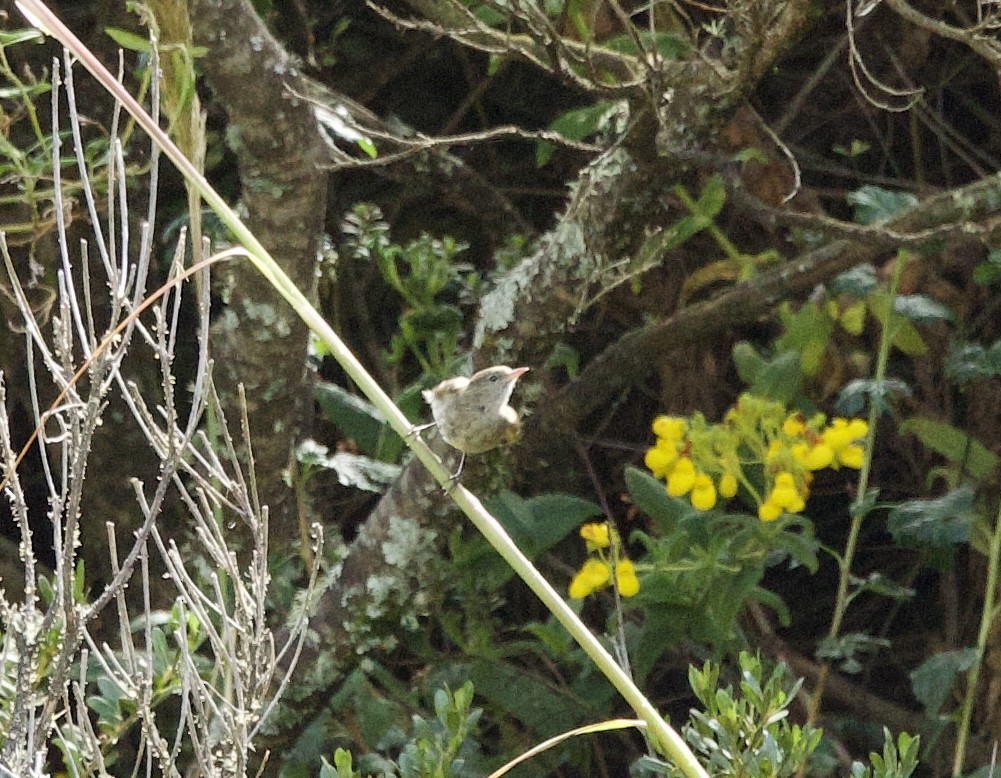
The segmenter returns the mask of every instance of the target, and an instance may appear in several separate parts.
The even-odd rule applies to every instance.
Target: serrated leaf
[[[974,490],[970,485],[963,485],[938,498],[911,500],[898,505],[890,511],[887,520],[887,528],[898,544],[908,547],[926,547],[939,548],[954,544],[969,542],[972,527],[978,516],[973,504]]]
[[[965,432],[951,425],[934,420],[921,418],[912,418],[900,424],[900,434],[914,434],[926,448],[943,456],[953,465],[960,466],[975,479],[979,482],[985,481],[995,473],[1001,463],[999,457]]]
[[[927,717],[932,718],[937,716],[954,688],[957,675],[964,673],[971,667],[977,656],[976,649],[968,648],[960,650],[950,651],[930,657],[910,674],[914,696],[923,704]]]
[[[848,202],[853,208],[854,218],[856,222],[862,225],[871,225],[886,221],[895,214],[905,209],[917,205],[918,199],[912,193],[890,191],[876,186],[866,185],[848,194],[846,198]]]

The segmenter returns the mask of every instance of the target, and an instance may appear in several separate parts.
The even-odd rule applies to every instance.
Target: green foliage
[[[946,423],[926,418],[913,417],[904,421],[899,428],[900,434],[912,434],[928,449],[944,457],[952,467],[952,474],[949,480],[950,484],[957,484],[961,475],[972,477],[976,483],[983,483],[996,473],[999,465],[999,457],[966,432]]]
[[[854,762],[851,771],[851,778],[908,778],[917,767],[920,747],[920,738],[916,736],[911,736],[904,732],[900,733],[895,744],[890,731],[884,728],[884,746],[882,754],[870,753],[871,768],[859,762]]]
[[[975,649],[968,648],[960,650],[945,652],[931,656],[910,674],[914,694],[924,707],[927,715],[932,718],[937,717],[945,704],[952,694],[956,679],[959,675],[968,671],[975,661],[977,653]]]
[[[747,342],[741,342],[734,345],[732,352],[733,361],[739,376],[751,394],[791,405],[799,404],[804,398],[803,376],[805,372],[801,354],[796,350],[779,351],[770,356],[765,356]]]
[[[887,220],[900,211],[913,206],[917,204],[918,200],[913,194],[902,192],[893,192],[876,186],[866,185],[848,194],[846,198],[853,209],[854,218],[857,223],[864,225],[878,224]]]
[[[867,654],[873,654],[890,646],[890,641],[859,632],[843,634],[833,638],[827,638],[819,642],[816,654],[817,658],[827,661],[839,663],[839,671],[849,674],[858,674],[863,668],[861,657]]]
[[[742,651],[739,656],[740,676],[739,691],[730,686],[720,688],[721,667],[708,662],[700,669],[693,666],[689,670],[689,683],[703,709],[692,710],[690,723],[683,728],[683,735],[711,775],[740,776],[747,778],[780,778],[794,775],[807,768],[809,757],[820,744],[822,732],[808,724],[800,725],[789,722],[789,708],[803,682],[789,684],[783,664],[776,665],[768,674],[759,657]],[[682,772],[646,757],[640,764],[651,774],[681,776]]]
[[[765,570],[785,560],[815,569],[817,545],[809,522],[790,515],[778,522],[768,524],[751,515],[718,511],[698,511],[689,502],[667,495],[662,483],[643,471],[629,467],[625,479],[634,504],[652,519],[656,535],[634,530],[631,538],[644,547],[642,584],[638,595],[629,604],[643,609],[645,616],[643,626],[635,637],[634,668],[641,679],[663,652],[684,636],[723,647],[729,645],[735,636],[736,618],[749,601],[766,600],[782,614],[788,613],[780,601],[758,587]]]
[[[991,378],[1001,375],[1001,341],[995,341],[989,348],[976,343],[958,342],[951,344],[949,352],[946,357],[944,365],[947,377],[961,385],[974,381]]]
[[[625,101],[599,101],[592,104],[569,110],[559,116],[550,123],[547,129],[573,141],[584,141],[595,136],[620,132],[621,126],[627,114],[627,107]],[[556,148],[550,141],[540,140],[536,146],[536,165],[541,168],[550,161]]]
[[[892,508],[888,517],[887,528],[898,544],[907,547],[927,547],[932,549],[969,542],[972,528],[979,515],[974,503],[974,492],[971,486],[963,485],[938,498],[905,501]]]
[[[504,490],[485,501],[485,506],[498,520],[526,556],[533,560],[572,533],[585,521],[601,514],[600,507],[588,501],[569,495],[550,493],[526,499],[508,490]],[[462,571],[474,579],[477,588],[494,591],[512,579],[514,572],[482,536],[471,537],[457,536],[451,542],[452,558]]]
[[[404,246],[393,243],[389,237],[389,226],[383,219],[379,207],[357,203],[341,224],[347,250],[354,258],[374,261],[384,280],[398,295],[403,309],[397,321],[398,329],[393,335],[385,357],[390,364],[399,362],[408,354],[413,355],[426,375],[445,377],[458,349],[458,339],[463,330],[464,319],[461,309],[443,299],[448,291],[454,299],[472,282],[462,274],[470,267],[454,260],[467,246],[449,237],[438,239],[425,234]]]
[[[993,249],[988,254],[987,260],[976,267],[973,276],[973,280],[980,285],[986,287],[997,286],[1001,281],[1001,249]]]
[[[890,398],[907,398],[913,394],[908,384],[898,379],[857,379],[847,383],[839,394],[836,404],[837,409],[850,417],[862,413],[869,407],[874,408],[877,415],[882,415],[888,412],[891,406]]]
[[[377,774],[385,778],[463,778],[482,775],[478,767],[477,746],[470,738],[482,712],[472,708],[473,686],[467,682],[454,692],[447,688],[437,690],[434,694],[433,703],[435,715],[432,719],[413,715],[408,742],[403,744],[395,761],[380,757],[363,757],[360,762],[361,771],[354,771],[351,754],[341,748],[335,752],[333,766],[324,758],[320,773],[321,778],[360,778],[364,775]]]

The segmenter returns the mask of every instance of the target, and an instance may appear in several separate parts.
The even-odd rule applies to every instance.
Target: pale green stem
[[[1001,555],[1001,506],[999,506],[992,533],[988,561],[987,576],[975,657],[967,675],[967,682],[957,735],[952,774],[955,778],[963,773],[965,754],[976,696],[979,677],[991,629],[998,614],[997,597],[999,562]]]
[[[381,412],[394,431],[401,435],[420,461],[443,487],[451,483],[451,473],[419,436],[411,435],[411,423],[273,259],[236,214],[139,104],[55,15],[39,0],[16,0],[16,4],[35,26],[56,39],[118,100],[189,182],[195,186],[207,203],[245,248],[254,265],[325,344],[332,355],[362,392]],[[563,599],[516,546],[500,524],[483,506],[477,497],[459,484],[450,491],[452,499],[579,644],[647,726],[647,731],[659,751],[687,775],[709,778],[707,774],[680,736],[666,721]]]
[[[870,396],[868,419],[868,430],[855,498],[856,508],[853,512],[843,555],[838,557],[839,579],[835,602],[827,639],[832,640],[838,637],[843,619],[851,599],[849,592],[852,568],[862,525],[866,514],[857,508],[863,504],[868,488],[876,429],[879,413],[879,404]],[[891,281],[888,306],[882,330],[873,381],[873,386],[878,388],[884,385],[890,347],[893,339],[893,302],[896,297],[902,273],[907,261],[907,253],[902,251],[898,255],[895,271]],[[830,665],[826,662],[822,667],[811,699],[809,720],[814,721],[818,715]]]

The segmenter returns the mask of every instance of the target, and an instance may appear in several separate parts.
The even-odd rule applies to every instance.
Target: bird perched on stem
[[[415,429],[416,433],[435,425],[443,440],[461,453],[459,465],[451,477],[454,484],[461,473],[467,454],[479,454],[511,442],[517,434],[519,427],[519,414],[509,403],[516,381],[528,371],[528,367],[511,368],[506,366],[494,366],[482,370],[469,377],[449,378],[421,394],[430,406],[434,422]]]

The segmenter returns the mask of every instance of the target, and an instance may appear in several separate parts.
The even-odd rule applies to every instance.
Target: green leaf
[[[364,399],[331,382],[318,382],[314,390],[314,396],[324,415],[346,435],[354,441],[361,451],[373,456],[377,453],[380,436],[385,425],[384,417],[376,407]]]
[[[820,368],[822,358],[827,348],[834,322],[815,302],[810,301],[801,306],[798,311],[794,311],[790,305],[784,304],[780,310],[780,315],[785,331],[776,341],[776,350],[780,352],[790,350],[799,352],[803,375],[811,376],[816,375]]]
[[[914,590],[900,585],[879,573],[874,572],[864,579],[851,575],[852,596],[864,591],[869,592],[895,600],[900,601],[911,599],[914,595]]]
[[[867,263],[855,267],[835,277],[830,285],[831,294],[835,296],[845,294],[861,299],[865,298],[878,286],[879,282],[876,269],[873,265]]]
[[[912,393],[909,386],[899,379],[885,379],[881,381],[866,379],[856,379],[848,383],[839,394],[835,404],[838,412],[846,416],[860,416],[870,404],[876,407],[878,415],[885,413],[889,407],[889,398],[895,396],[910,397]]]
[[[974,269],[973,276],[974,281],[979,285],[986,287],[994,286],[1001,283],[1001,249],[995,249],[990,251],[986,262],[980,264]]]
[[[671,497],[666,492],[665,484],[639,468],[627,467],[625,471],[625,479],[629,493],[636,507],[651,518],[660,533],[666,535],[673,533],[680,523],[695,510],[687,501]]]
[[[891,297],[887,291],[878,290],[869,295],[869,308],[886,332],[890,334],[892,346],[909,356],[923,356],[928,350],[927,345],[914,325],[906,318],[896,313],[890,313]]]
[[[152,50],[152,45],[149,39],[119,28],[107,27],[105,33],[114,40],[116,44],[127,50],[147,53]]]
[[[994,377],[1001,374],[1001,341],[997,341],[989,348],[985,348],[979,344],[964,342],[952,344],[946,358],[944,365],[947,377],[959,383],[966,383],[976,380]]]
[[[346,452],[338,452],[332,455],[326,447],[311,439],[305,439],[296,448],[297,461],[308,467],[332,470],[342,485],[381,494],[399,475],[401,469],[399,465],[383,462],[363,456]]]
[[[525,499],[507,489],[485,502],[486,506],[498,519],[518,546],[528,557],[533,558],[567,537],[585,521],[602,515],[600,507],[593,503],[570,495],[554,494],[545,494]]]
[[[523,667],[515,667],[495,660],[485,661],[475,661],[469,668],[468,678],[472,681],[480,698],[496,705],[527,727],[535,739],[544,739],[570,729],[579,724],[582,715],[581,700],[562,688],[537,677]]]
[[[869,488],[861,499],[853,502],[849,508],[849,512],[852,517],[864,518],[875,508],[879,493],[879,489],[874,487]]]
[[[949,697],[955,684],[956,676],[967,671],[976,659],[977,653],[972,647],[966,649],[944,652],[930,657],[910,674],[914,696],[925,706],[926,715],[930,718],[936,717]]]
[[[753,383],[764,369],[766,363],[764,358],[753,345],[745,341],[739,341],[732,347],[732,358],[739,377],[745,384],[749,385]]]
[[[840,660],[840,667],[843,672],[854,675],[862,670],[862,664],[859,658],[867,654],[872,654],[891,645],[889,640],[878,638],[862,633],[848,633],[835,638],[828,638],[820,641],[816,653],[817,659],[830,660]]]
[[[725,204],[726,198],[726,189],[721,175],[715,173],[705,184],[697,202],[697,214],[707,219],[711,219],[719,214]]]
[[[848,194],[846,198],[849,204],[853,206],[854,218],[857,223],[864,225],[870,225],[886,221],[895,214],[905,209],[917,205],[918,199],[912,194],[904,192],[894,192],[870,185],[866,185]]]
[[[42,32],[34,28],[24,28],[15,30],[5,31],[0,30],[0,47],[5,47],[31,41],[32,42],[41,43],[44,39]]]
[[[691,49],[691,44],[688,39],[670,32],[659,31],[652,33],[647,30],[636,30],[637,36],[646,50],[655,49],[665,60],[675,60],[688,54]],[[625,54],[639,54],[633,35],[623,33],[612,37],[602,42],[602,47]]]
[[[748,393],[787,404],[802,394],[802,379],[801,354],[793,349],[779,353],[765,362],[752,382],[748,385]]]
[[[808,526],[804,524],[804,531],[799,533],[790,531],[776,533],[772,541],[776,550],[785,552],[796,564],[803,565],[812,573],[816,573],[819,566],[817,555],[820,545]]]
[[[978,515],[973,505],[974,491],[970,485],[964,485],[939,498],[911,500],[898,505],[890,511],[887,521],[887,527],[897,543],[903,546],[940,548],[948,545],[969,542],[972,527]]]
[[[579,372],[580,360],[580,352],[568,344],[563,342],[557,342],[553,348],[544,366],[548,369],[557,368],[563,368],[566,372],[568,377],[572,379],[576,378]]]
[[[626,101],[609,101],[605,100],[565,112],[550,123],[547,129],[573,141],[583,141],[595,135],[626,110]],[[536,148],[536,163],[538,167],[544,166],[550,159],[555,150],[555,145],[547,141],[540,141]]]
[[[925,322],[946,321],[953,321],[955,317],[951,309],[926,295],[920,294],[900,295],[894,301],[894,311],[899,314],[913,321]]]
[[[964,471],[979,482],[987,481],[997,471],[999,464],[999,457],[965,432],[946,423],[924,418],[911,418],[901,424],[899,430],[901,434],[914,434],[926,448],[943,456],[953,465],[963,467]]]

